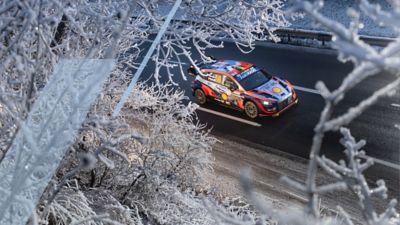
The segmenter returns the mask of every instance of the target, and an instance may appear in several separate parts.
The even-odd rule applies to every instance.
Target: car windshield
[[[262,85],[267,82],[271,79],[271,75],[262,70],[259,70],[241,80],[239,82],[245,90],[251,90]]]

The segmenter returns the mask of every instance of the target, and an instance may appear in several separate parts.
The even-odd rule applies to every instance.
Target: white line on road
[[[308,202],[308,199],[304,197],[289,191],[286,190],[282,191],[284,192],[290,196],[291,197],[303,202],[304,203]]]
[[[389,167],[393,169],[400,170],[400,165],[399,165],[389,162],[375,158],[366,156],[360,156],[365,159],[371,158],[373,159],[375,163],[383,165]],[[315,94],[320,94],[318,90],[312,89],[307,88],[298,86],[292,86],[297,90],[307,92]],[[400,108],[400,104],[392,103],[391,106]]]
[[[400,171],[400,165],[393,163],[382,160],[375,158],[367,156],[364,156],[360,155],[360,158],[366,159],[370,158],[374,160],[375,163],[383,165]]]
[[[305,203],[309,200],[308,199],[298,194],[296,194],[293,192],[289,190],[285,189],[280,189],[279,191],[283,192],[284,194],[288,195],[293,198],[304,203]],[[259,182],[266,186],[267,186],[272,189],[276,189],[276,187],[275,186],[270,184],[270,183],[263,182],[262,180],[258,180],[257,182]]]
[[[293,85],[294,89],[301,91],[307,92],[315,94],[319,94],[318,95],[320,94],[318,90],[307,88]]]
[[[248,124],[254,126],[259,127],[263,126],[261,124],[243,119],[225,114],[220,112],[215,111],[201,107],[200,107],[197,109],[206,112],[223,117],[234,120],[240,122]],[[389,162],[379,159],[367,156],[359,156],[362,158],[366,159],[370,158],[374,160],[375,163],[383,165],[390,168],[395,169],[400,171],[400,165],[398,165],[394,163]]]
[[[208,109],[201,107],[200,107],[197,109],[206,112],[223,117],[240,122],[248,124],[253,126],[260,127],[261,127],[261,124],[254,122],[243,119],[236,117],[232,116],[222,113]]]

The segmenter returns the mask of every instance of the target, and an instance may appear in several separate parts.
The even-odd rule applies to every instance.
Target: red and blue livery
[[[192,92],[195,97],[198,104],[203,105],[209,100],[217,101],[223,105],[239,110],[244,111],[247,116],[251,118],[255,118],[259,116],[271,116],[276,117],[289,108],[298,103],[298,97],[293,87],[290,82],[271,75],[261,68],[247,62],[232,60],[216,60],[210,63],[201,65],[198,67],[200,71],[196,70],[192,65],[188,70],[189,74],[194,75],[195,79],[192,84]]]

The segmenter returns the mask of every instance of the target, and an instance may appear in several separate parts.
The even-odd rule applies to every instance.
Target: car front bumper
[[[263,106],[259,105],[260,113],[259,111],[259,116],[269,116],[276,117],[282,114],[282,113],[290,108],[295,105],[298,104],[298,99],[296,96],[296,99],[292,100],[292,102],[283,108],[278,111],[267,111]]]

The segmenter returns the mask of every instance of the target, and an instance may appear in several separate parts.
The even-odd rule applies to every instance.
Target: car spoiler
[[[188,69],[187,71],[189,75],[194,76],[200,75],[199,74],[199,72],[197,71],[195,66],[193,65],[191,65]],[[216,58],[212,56],[208,56],[212,61],[208,63],[204,63],[204,62],[197,64],[198,69],[199,68],[203,66],[208,64],[213,63],[218,60]]]

